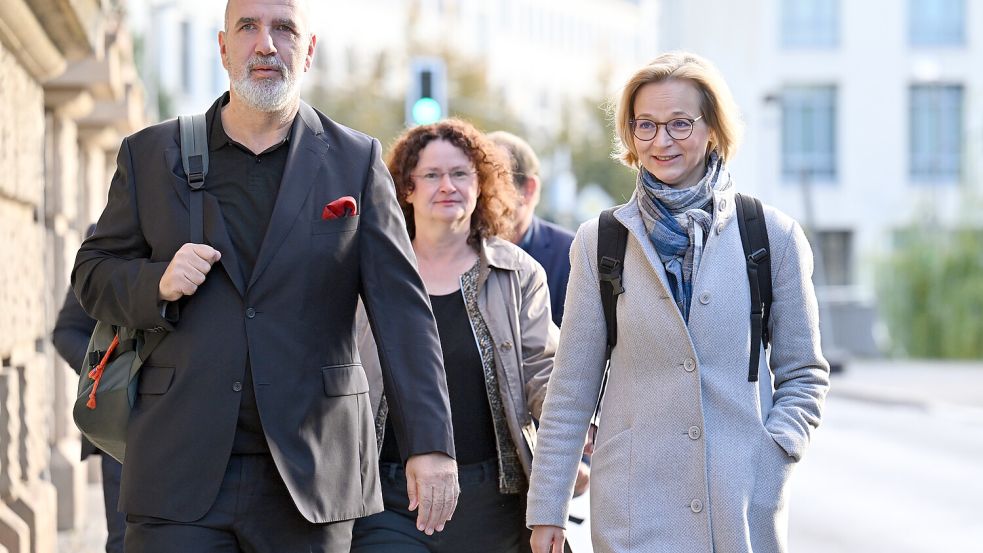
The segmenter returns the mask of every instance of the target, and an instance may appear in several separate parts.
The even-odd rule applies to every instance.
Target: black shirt
[[[441,345],[450,401],[457,463],[461,465],[480,462],[497,457],[496,439],[481,358],[464,302],[463,294],[460,290],[451,294],[439,296],[429,296],[436,321]],[[385,439],[380,456],[380,461],[398,463],[400,459],[390,416],[386,424]]]
[[[215,110],[209,124],[209,168],[204,190],[217,199],[244,278],[248,284],[272,214],[285,167],[289,150],[287,138],[257,155],[244,146],[230,139],[224,130],[220,108]],[[268,452],[257,408],[250,363],[247,357],[241,397],[240,410],[232,453],[244,454]],[[222,106],[228,103],[228,94],[223,99]]]

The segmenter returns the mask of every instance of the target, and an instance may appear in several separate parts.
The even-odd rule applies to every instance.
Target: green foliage
[[[337,122],[379,139],[385,148],[403,131],[404,99],[387,93],[384,81],[386,75],[392,68],[388,67],[387,55],[380,53],[374,61],[373,70],[366,76],[358,80],[348,81],[344,87],[330,87],[319,84],[312,87],[305,95],[311,105],[319,109]]]
[[[613,150],[614,127],[605,100],[598,98],[582,101],[578,108],[586,115],[584,126],[577,131],[565,129],[563,135],[570,149],[572,170],[577,179],[579,188],[591,183],[599,184],[616,202],[622,203],[628,200],[635,186],[635,172],[611,157]],[[564,117],[568,122],[572,117]]]
[[[889,329],[894,353],[913,357],[967,359],[983,359],[983,248],[983,232],[977,229],[944,230],[922,226],[911,226],[900,232],[893,253],[878,266],[878,299]]]

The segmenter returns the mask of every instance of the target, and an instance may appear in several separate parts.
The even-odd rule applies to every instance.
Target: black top
[[[442,350],[452,416],[457,464],[461,465],[480,462],[498,457],[492,416],[487,394],[483,366],[461,290],[447,295],[429,296],[437,324]],[[385,438],[380,456],[382,462],[400,463],[400,458],[390,416],[386,424]]]
[[[235,249],[243,276],[248,283],[272,214],[284,171],[289,150],[287,146],[289,136],[258,155],[231,139],[224,130],[221,118],[221,109],[216,109],[209,124],[209,168],[204,190],[218,200],[229,235]],[[268,450],[257,408],[250,364],[247,356],[246,370],[242,385],[240,410],[233,450],[237,454],[264,453]]]

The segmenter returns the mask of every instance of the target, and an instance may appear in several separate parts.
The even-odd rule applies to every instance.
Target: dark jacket
[[[80,373],[91,335],[96,323],[82,308],[73,290],[69,288],[57,318],[52,334],[52,342],[57,352],[76,373]],[[93,453],[99,453],[98,449],[87,440],[82,437],[82,459]],[[94,230],[94,225],[90,225],[85,236],[91,235]]]
[[[232,449],[248,352],[258,409],[270,453],[300,513],[311,522],[323,523],[365,516],[382,510],[375,435],[366,379],[355,344],[354,320],[357,300],[363,298],[382,356],[386,391],[401,414],[396,430],[403,457],[430,452],[454,453],[451,420],[438,333],[378,141],[335,123],[303,102],[291,130],[288,158],[274,209],[249,282],[244,280],[217,200],[204,189],[204,239],[223,254],[194,295],[163,307],[158,300],[158,283],[175,252],[189,240],[189,189],[182,167],[177,122],[156,124],[123,140],[107,204],[94,234],[81,245],[73,273],[73,286],[84,308],[100,321],[169,333],[142,366],[137,397],[130,416],[120,507],[129,514],[187,522],[203,517],[217,496]],[[355,198],[358,214],[334,219],[321,218],[325,205],[347,195]],[[221,103],[221,99],[210,108],[208,120]]]
[[[538,217],[534,217],[528,233],[528,237],[519,245],[538,262],[542,265],[546,272],[551,301],[552,319],[557,326],[561,326],[566,291],[570,270],[569,250],[575,234],[555,224],[543,220]]]

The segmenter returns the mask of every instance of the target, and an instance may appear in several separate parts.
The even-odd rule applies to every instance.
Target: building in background
[[[817,256],[821,297],[833,315],[831,332],[839,344],[860,353],[877,352],[869,329],[874,326],[876,261],[890,250],[897,230],[918,220],[934,220],[944,225],[965,224],[980,225],[979,205],[983,130],[983,64],[983,3],[971,0],[872,0],[860,3],[842,0],[662,0],[660,8],[659,49],[692,49],[718,64],[738,100],[746,122],[746,141],[732,167],[740,188],[785,210],[809,228]]]
[[[133,49],[119,0],[3,0],[0,4],[0,106],[0,250],[0,402],[0,551],[23,553],[55,553],[58,529],[67,530],[82,526],[87,473],[80,459],[79,437],[71,417],[78,377],[56,356],[49,337],[68,284],[69,273],[85,229],[102,210],[121,138],[145,125],[143,92],[133,62]]]

